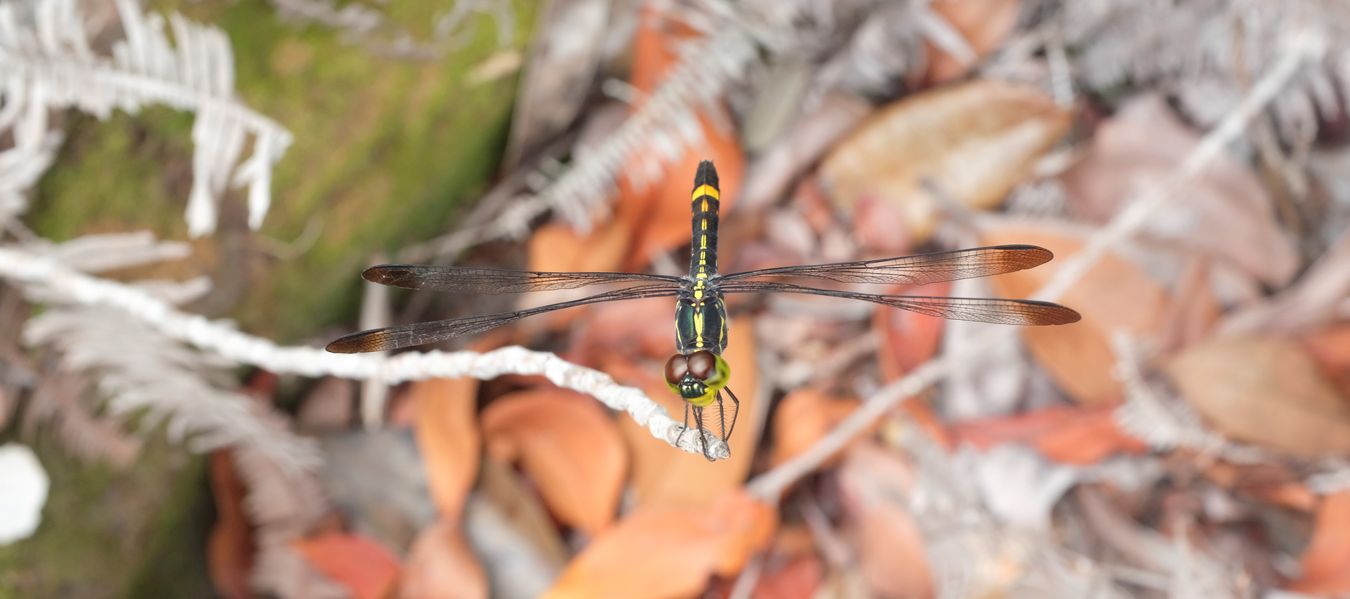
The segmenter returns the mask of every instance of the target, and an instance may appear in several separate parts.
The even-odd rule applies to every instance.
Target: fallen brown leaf
[[[929,239],[938,221],[942,203],[932,195],[927,184],[965,206],[984,210],[997,204],[1018,183],[1028,175],[1036,158],[1050,147],[1067,131],[1071,116],[1035,88],[991,80],[982,80],[933,91],[912,95],[879,111],[836,147],[821,166],[822,181],[839,207],[852,212],[864,198],[880,198],[900,206],[905,216],[906,232],[911,244],[918,245]]]
[[[391,593],[402,572],[402,567],[394,554],[374,541],[359,535],[343,533],[325,533],[317,536],[294,541],[292,545],[305,559],[309,564],[348,590],[356,599],[383,599]]]
[[[755,353],[754,325],[750,317],[732,318],[728,334],[730,343],[723,355],[731,369],[730,387],[740,400],[740,413],[730,442],[732,455],[729,459],[711,463],[701,456],[680,451],[652,438],[648,430],[625,418],[621,427],[633,455],[632,484],[636,504],[645,507],[674,506],[706,506],[724,493],[741,485],[749,471],[760,435],[762,425],[757,397],[758,375]],[[660,374],[661,363],[654,363],[650,369],[640,369],[623,359],[617,358],[605,367],[619,381],[641,388],[678,420],[684,413],[684,401],[669,390]]]
[[[998,444],[1014,442],[1030,445],[1048,458],[1062,463],[1083,465],[1095,464],[1117,453],[1145,453],[1148,445],[1122,431],[1114,420],[1114,406],[1070,406],[1046,408],[1026,413],[957,423],[949,428],[957,443],[966,443],[981,449],[987,449]]]
[[[872,591],[879,596],[891,598],[931,597],[935,593],[924,547],[924,540],[904,501],[914,483],[912,469],[897,454],[870,443],[857,445],[849,451],[839,471],[838,482],[846,516],[846,532],[853,541],[862,574]]]
[[[1318,496],[1289,468],[1275,464],[1238,464],[1220,461],[1212,461],[1203,470],[1206,477],[1221,487],[1252,498],[1263,503],[1305,512],[1311,512],[1317,507]]]
[[[974,52],[976,60],[986,56],[1001,45],[1016,24],[1021,8],[1021,0],[937,0],[931,3],[931,10],[944,19],[958,32]],[[927,81],[935,83],[942,83],[960,78],[969,72],[973,64],[952,56],[926,40],[925,47],[931,57],[928,64]]]
[[[443,517],[456,519],[460,514],[477,473],[480,450],[478,430],[475,420],[478,381],[471,378],[431,379],[413,383],[408,390],[408,399],[415,411],[414,433],[423,461],[432,498]]]
[[[1296,248],[1280,227],[1274,213],[1275,202],[1267,196],[1259,179],[1244,165],[1221,154],[1203,172],[1188,182],[1184,202],[1172,202],[1166,210],[1158,211],[1143,228],[1145,237],[1167,240],[1202,251],[1221,262],[1231,264],[1268,285],[1283,286],[1293,277],[1299,265]],[[1152,94],[1133,101],[1099,128],[1086,154],[1063,178],[1071,209],[1091,221],[1104,222],[1115,215],[1148,185],[1167,180],[1200,142],[1200,134],[1182,124],[1161,94]]]
[[[1274,337],[1219,338],[1188,349],[1168,362],[1165,370],[1189,403],[1222,433],[1235,438],[1299,456],[1314,457],[1350,452],[1350,405],[1321,374],[1312,358],[1295,341]]]
[[[505,462],[519,461],[527,474],[538,486],[545,503],[561,521],[591,534],[597,533],[614,518],[627,464],[627,456],[623,442],[612,420],[591,398],[575,392],[554,387],[517,392],[498,398],[483,411],[481,422],[488,449],[495,459]]]
[[[631,246],[631,230],[627,223],[616,220],[599,226],[588,233],[581,234],[561,223],[547,223],[537,228],[530,236],[528,244],[528,269],[536,271],[561,272],[610,272],[619,270]],[[584,288],[533,293],[522,296],[519,306],[525,308],[578,298],[589,294]],[[563,328],[575,320],[584,313],[576,310],[561,310],[524,321],[530,330]]]
[[[1336,385],[1343,397],[1350,398],[1350,322],[1323,328],[1306,333],[1301,336],[1301,342],[1317,363],[1322,373]]]
[[[1049,327],[1025,327],[1020,332],[1032,354],[1067,394],[1077,402],[1088,404],[1115,402],[1123,396],[1120,383],[1113,374],[1116,359],[1108,337],[1119,330],[1145,337],[1157,330],[1168,303],[1167,295],[1162,286],[1130,262],[1109,253],[1100,260],[1060,299],[1060,303],[1079,311],[1083,320],[1072,325]],[[1028,243],[1044,247],[1055,253],[1054,261],[1034,269],[993,277],[993,282],[1000,295],[1010,298],[1028,297],[1053,277],[1067,260],[1082,249],[1083,241],[1072,235],[1029,226],[1005,226],[985,232],[982,238],[984,244]]]
[[[817,390],[807,388],[791,391],[781,401],[774,415],[773,428],[774,445],[771,463],[777,465],[806,451],[861,404],[856,398],[836,398]]]
[[[638,599],[694,596],[706,587],[710,575],[731,576],[740,571],[750,557],[764,548],[771,539],[776,519],[774,508],[751,497],[741,489],[725,492],[707,506],[674,508],[641,507],[595,538],[568,566],[555,585],[545,596],[552,599],[574,598],[601,599],[605,598]]]
[[[599,304],[587,307],[588,313],[580,327],[580,331],[573,339],[568,355],[569,359],[587,364],[602,364],[608,356],[620,353],[664,360],[672,353],[673,337],[673,328],[668,326],[653,326],[653,322],[662,322],[673,318],[675,308],[671,298],[649,298]]]
[[[1326,596],[1337,596],[1350,593],[1350,491],[1343,491],[1325,497],[1317,512],[1311,540],[1300,560],[1301,576],[1290,585],[1291,591]]]
[[[873,328],[879,336],[878,361],[884,379],[889,382],[897,380],[914,368],[934,357],[941,341],[944,323],[943,319],[902,310],[886,309],[875,310],[873,317]],[[951,284],[938,284],[912,288],[906,288],[888,291],[892,293],[944,296],[950,293]]]
[[[787,562],[780,567],[772,568],[762,574],[751,595],[751,599],[811,599],[824,579],[824,566],[819,557],[812,555],[803,555]]]
[[[442,599],[487,599],[489,592],[486,576],[476,556],[466,542],[455,517],[442,516],[438,521],[422,531],[412,546],[404,568],[404,574],[399,586],[399,596],[409,599],[431,598]]]
[[[244,511],[245,489],[244,483],[237,474],[231,452],[227,450],[217,450],[209,456],[209,480],[217,516],[217,520],[211,531],[207,551],[207,565],[213,588],[219,595],[228,599],[244,599],[254,596],[248,582],[255,550],[252,531]]]

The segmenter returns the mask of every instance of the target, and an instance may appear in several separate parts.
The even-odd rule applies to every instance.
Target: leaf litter
[[[1304,79],[1285,79],[1269,110],[1257,91],[1286,47],[1224,27],[1223,48],[1255,43],[1250,60],[1176,62],[1149,53],[1213,42],[1186,38],[1202,10],[1153,5],[1158,31],[1134,31],[1141,13],[1122,2],[969,2],[603,3],[580,0],[549,2],[525,60],[502,180],[528,192],[565,177],[585,202],[534,203],[557,212],[512,209],[533,198],[512,198],[487,211],[488,231],[527,234],[436,258],[549,270],[681,272],[689,243],[688,180],[699,160],[714,159],[723,177],[723,271],[952,249],[957,239],[1040,245],[1056,253],[1051,264],[989,280],[882,292],[1029,297],[1087,255],[1092,259],[1058,300],[1084,315],[1077,325],[989,333],[982,327],[883,309],[793,298],[736,298],[727,353],[741,406],[730,459],[712,463],[661,444],[632,420],[536,377],[425,380],[392,389],[392,409],[379,430],[356,431],[353,387],[326,378],[271,432],[321,437],[326,474],[289,472],[247,440],[213,452],[209,477],[218,515],[206,558],[217,593],[377,597],[676,597],[1263,596],[1350,593],[1350,349],[1350,198],[1343,170],[1345,94],[1314,94],[1321,69],[1350,59],[1344,35],[1330,37]],[[493,339],[550,350],[644,391],[676,418],[684,411],[659,374],[672,349],[670,301],[594,305],[513,324]],[[23,368],[0,369],[4,416],[21,404],[58,412],[70,428],[102,415],[74,392],[43,404],[16,373],[30,369],[43,384],[79,382],[52,361],[25,357]],[[944,360],[960,361],[935,390],[919,392],[864,426],[836,452],[818,451],[893,384]],[[780,497],[757,497],[753,480],[804,463]],[[1184,181],[1156,211],[1135,213],[1141,197],[1167,188]],[[688,86],[692,60],[717,55],[704,86]],[[1331,17],[1297,20],[1289,39],[1338,25]],[[520,308],[581,296],[564,290],[522,298]],[[1143,357],[1122,354],[1122,336],[1153,348]],[[1282,8],[1263,7],[1271,23],[1295,23]],[[1204,169],[1182,167],[1218,146]],[[1128,232],[1093,258],[1124,221]],[[89,443],[126,446],[119,433]],[[499,51],[506,73],[520,55]],[[610,176],[617,146],[623,174]],[[1240,130],[1210,125],[1231,116]],[[284,392],[259,391],[269,404]]]

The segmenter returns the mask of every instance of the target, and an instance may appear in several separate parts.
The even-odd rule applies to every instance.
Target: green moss
[[[0,548],[0,596],[42,597],[209,596],[205,565],[205,530],[209,523],[200,511],[206,504],[204,460],[162,442],[148,444],[137,462],[123,472],[106,465],[88,463],[67,455],[49,435],[41,435],[33,447],[52,482],[39,529],[32,537]],[[147,579],[146,572],[171,565],[173,569],[162,574],[161,582],[183,592],[169,595],[134,592],[136,578]]]
[[[193,262],[173,268],[174,275],[209,274],[216,280],[217,290],[200,311],[236,318],[247,331],[291,342],[325,325],[349,319],[356,304],[360,270],[374,250],[390,251],[453,229],[451,216],[485,190],[504,146],[516,84],[514,77],[477,85],[464,81],[472,68],[499,51],[495,25],[489,17],[474,17],[475,33],[467,45],[435,61],[407,61],[378,56],[325,27],[284,22],[261,0],[164,3],[160,6],[181,10],[191,19],[216,24],[228,33],[236,52],[236,91],[246,105],[291,129],[296,139],[274,171],[273,206],[258,236],[241,231],[243,193],[233,193],[226,201],[220,234],[198,242]],[[191,115],[151,109],[135,116],[119,115],[106,123],[81,119],[58,162],[40,186],[32,223],[41,234],[62,240],[92,231],[150,229],[167,238],[184,238],[183,211],[191,180]],[[410,1],[391,3],[386,11],[418,34],[444,6]],[[515,49],[522,49],[537,6],[535,1],[517,3]],[[272,251],[302,237],[307,228],[318,228],[318,238],[306,247]]]

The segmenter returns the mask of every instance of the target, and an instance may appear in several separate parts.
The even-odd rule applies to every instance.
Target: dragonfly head
[[[701,350],[687,354],[676,354],[669,359],[665,367],[665,379],[671,390],[693,405],[702,407],[711,404],[716,397],[718,391],[725,387],[729,379],[730,371],[728,364],[721,356],[705,350]]]

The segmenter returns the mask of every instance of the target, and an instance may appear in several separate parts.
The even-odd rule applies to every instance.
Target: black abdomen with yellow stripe
[[[692,241],[690,270],[687,278],[692,284],[678,296],[676,316],[676,338],[678,351],[683,354],[703,350],[719,353],[727,346],[726,311],[721,292],[716,288],[718,214],[720,199],[718,175],[711,161],[702,161],[698,167],[691,199],[692,219]]]

